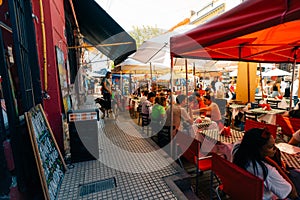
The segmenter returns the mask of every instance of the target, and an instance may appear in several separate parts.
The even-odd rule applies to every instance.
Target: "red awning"
[[[171,54],[173,57],[196,58],[222,60],[227,60],[246,61],[283,63],[292,62],[300,56],[298,49],[300,45],[300,0],[294,0],[262,0],[248,0],[216,18],[185,33],[171,37],[170,42]]]

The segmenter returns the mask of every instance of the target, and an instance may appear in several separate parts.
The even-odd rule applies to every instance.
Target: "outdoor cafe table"
[[[300,148],[286,143],[279,143],[275,145],[280,149],[281,153],[281,157],[282,159],[286,164],[289,168],[291,168],[300,169]]]
[[[265,101],[269,100],[281,102],[283,100],[281,99],[276,98],[272,97],[266,97],[268,98],[264,98]],[[259,104],[259,101],[263,100],[263,98],[260,96],[256,96],[255,98],[255,102],[256,100]],[[289,103],[290,99],[289,101],[289,98],[283,97],[286,102]]]
[[[231,160],[232,155],[231,154],[232,149],[235,142],[242,140],[244,133],[240,131],[235,130],[231,129],[231,136],[225,136],[220,134],[218,129],[211,129],[209,130],[205,130],[198,132],[198,134],[195,139],[202,143],[202,147],[200,148],[206,152],[213,152],[220,153],[226,155],[227,159]],[[205,146],[204,148],[208,148],[209,150],[201,148]]]
[[[193,125],[199,130],[204,130],[208,128],[209,128],[209,126],[213,123],[210,121],[204,121],[206,122],[198,123],[194,123]]]
[[[248,112],[257,113],[257,114],[261,114],[262,115],[258,117],[259,122],[260,121],[265,121],[266,123],[276,125],[276,114],[281,114],[285,112],[286,110],[277,109],[265,110],[262,108],[254,108],[256,109],[252,109],[248,110]]]
[[[285,152],[281,152],[281,156],[283,161],[285,162],[287,166],[291,168],[300,169],[300,154],[289,154]]]
[[[231,118],[234,119],[235,119],[235,118],[241,110],[243,110],[247,105],[236,104],[233,104],[229,105],[229,108],[232,112]]]
[[[239,131],[232,129],[231,132],[231,136],[225,136],[220,134],[219,131],[220,130],[205,130],[200,133],[206,137],[210,137],[208,138],[213,139],[217,141],[217,142],[224,143],[232,144],[242,139],[244,134],[244,132]]]

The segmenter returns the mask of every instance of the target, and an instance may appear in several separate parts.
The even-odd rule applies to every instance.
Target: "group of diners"
[[[232,162],[238,166],[261,178],[264,182],[264,188],[263,199],[299,199],[300,182],[300,169],[289,169],[282,161],[280,155],[280,151],[275,144],[275,139],[267,128],[253,128],[245,132],[242,140],[234,144],[232,152]],[[194,116],[205,116],[216,122],[219,126],[219,128],[222,128],[221,114],[219,107],[213,100],[212,96],[204,94],[203,96],[196,91],[189,97],[181,94],[176,96],[176,98],[168,91],[167,95],[160,94],[158,95],[152,92],[145,92],[147,95],[147,99],[143,97],[140,99],[142,107],[141,112],[148,114],[154,127],[171,126],[173,123],[173,129],[172,136],[175,136],[179,132],[188,132],[188,130],[194,122]],[[300,145],[300,130],[295,132],[289,143],[291,145]],[[171,124],[171,119],[173,120]]]
[[[197,91],[193,92],[189,97],[183,94],[175,95],[171,93],[171,90],[167,90],[167,94],[163,93],[156,94],[153,92],[144,91],[143,95],[140,99],[141,108],[140,112],[145,115],[148,115],[149,119],[149,123],[151,120],[152,127],[170,126],[173,124],[174,135],[177,131],[181,131],[185,130],[193,125],[195,117],[204,117],[209,118],[216,123],[221,130],[223,128],[223,124],[219,107],[213,100],[213,98],[211,95],[203,93],[201,94]],[[171,110],[173,114],[171,118],[171,116]]]

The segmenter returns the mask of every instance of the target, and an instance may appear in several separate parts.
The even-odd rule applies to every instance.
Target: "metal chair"
[[[151,120],[149,117],[149,114],[141,113],[139,114],[141,114],[142,124],[142,129],[144,133],[144,128],[146,125],[147,131],[147,136],[149,133],[149,126],[148,125],[150,124]]]
[[[263,180],[247,171],[232,163],[218,155],[212,152],[211,165],[211,200],[213,191],[217,194],[217,199],[221,200],[220,194],[219,192],[220,190],[227,195],[233,200],[241,200],[239,199],[248,200],[260,200],[263,198],[264,184]],[[213,186],[213,177],[216,175],[221,182],[214,190]]]
[[[140,103],[137,108],[138,118],[138,124],[139,126],[142,119],[141,110],[142,112],[142,106]]]
[[[267,104],[269,104],[271,108],[273,108],[277,109],[278,108],[278,104],[281,102],[278,100],[273,100],[267,99]]]

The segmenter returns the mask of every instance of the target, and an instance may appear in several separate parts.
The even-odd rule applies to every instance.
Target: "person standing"
[[[285,95],[285,91],[288,86],[288,83],[284,81],[284,80],[283,78],[280,84],[280,88],[281,94],[283,97]]]
[[[264,94],[268,96],[271,95],[272,81],[271,80],[267,80],[266,85],[264,87]]]
[[[214,90],[212,91],[216,91],[216,87],[215,86],[216,82],[218,82],[218,77],[215,76],[213,80],[212,80],[210,84],[212,89]]]
[[[273,85],[272,88],[272,92],[271,97],[273,97],[273,98],[277,96],[282,96],[281,89],[281,78],[277,78],[277,79]]]
[[[214,89],[216,97],[217,98],[223,99],[224,97],[224,85],[221,80],[221,78],[218,78],[218,80],[215,84],[215,91]]]
[[[105,104],[104,109],[101,109],[102,113],[103,111],[102,120],[105,116],[106,113],[108,118],[110,113],[112,112],[111,107],[111,97],[112,93],[111,80],[110,81],[111,76],[111,72],[108,71],[103,79],[101,83],[102,87],[102,94],[104,99],[106,103]]]

